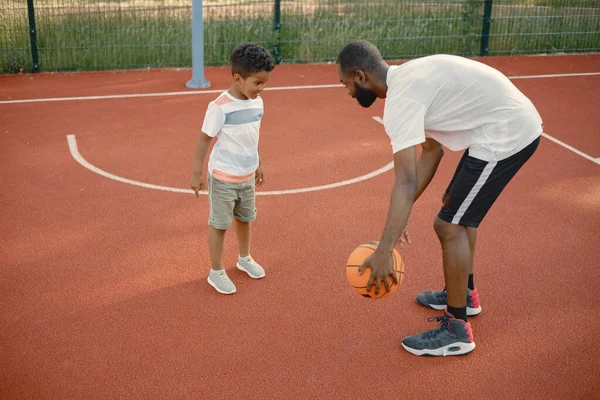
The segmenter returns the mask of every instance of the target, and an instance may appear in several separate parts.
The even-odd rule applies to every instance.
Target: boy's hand
[[[255,181],[256,185],[261,186],[263,185],[264,179],[264,174],[263,170],[262,165],[259,165],[256,171],[255,177]]]
[[[205,186],[202,172],[194,172],[190,182],[190,186],[195,192],[196,197],[199,197],[199,192],[200,190],[204,190]]]

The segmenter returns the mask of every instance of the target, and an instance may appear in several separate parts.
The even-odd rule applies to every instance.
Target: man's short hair
[[[377,47],[368,41],[360,40],[355,40],[346,45],[339,54],[336,62],[340,65],[342,71],[345,75],[354,74],[357,70],[361,70],[364,72],[372,72],[378,68],[384,61]]]
[[[254,43],[244,43],[234,48],[231,54],[231,58],[232,74],[238,74],[244,78],[244,79],[253,74],[264,71],[271,72],[274,68],[274,60],[268,51],[263,47]]]

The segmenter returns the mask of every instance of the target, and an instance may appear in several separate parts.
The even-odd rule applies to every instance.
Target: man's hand
[[[399,248],[403,248],[403,243],[407,243],[410,245],[412,245],[408,230],[408,226],[410,221],[410,214],[407,222],[406,225],[403,230],[398,241]]]
[[[199,191],[204,189],[205,187],[203,176],[203,172],[194,172],[191,179],[190,184],[190,186],[195,192],[196,197],[199,197]]]
[[[449,191],[444,191],[442,198],[442,203],[445,204],[449,194]]]
[[[410,245],[412,244],[408,231],[408,224],[404,229],[400,237],[400,239],[398,243],[400,248],[403,248],[403,243],[407,243]]]
[[[358,275],[361,275],[364,270],[368,267],[371,268],[371,274],[367,286],[367,291],[370,291],[374,281],[375,283],[375,295],[378,295],[381,282],[383,280],[385,286],[388,292],[390,291],[390,283],[387,278],[389,274],[397,285],[399,282],[394,270],[394,260],[391,252],[385,252],[376,250],[372,255],[368,257],[358,269]]]
[[[255,184],[259,186],[262,186],[264,182],[264,174],[263,170],[262,165],[259,165],[256,171],[255,176]]]

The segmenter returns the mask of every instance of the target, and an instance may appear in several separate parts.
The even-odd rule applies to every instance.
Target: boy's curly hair
[[[271,72],[274,68],[274,60],[268,51],[263,47],[254,43],[244,43],[234,48],[231,54],[232,75],[237,73],[244,78],[244,79],[253,74],[263,71]]]

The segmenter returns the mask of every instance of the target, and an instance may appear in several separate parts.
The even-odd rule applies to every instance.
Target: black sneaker
[[[417,335],[405,337],[402,342],[403,348],[413,354],[421,356],[423,355],[442,356],[460,355],[468,353],[474,350],[476,346],[473,340],[473,335],[470,323],[456,318],[451,314],[446,312],[444,316],[432,317],[427,320],[431,322],[435,320],[441,323],[438,328]]]

